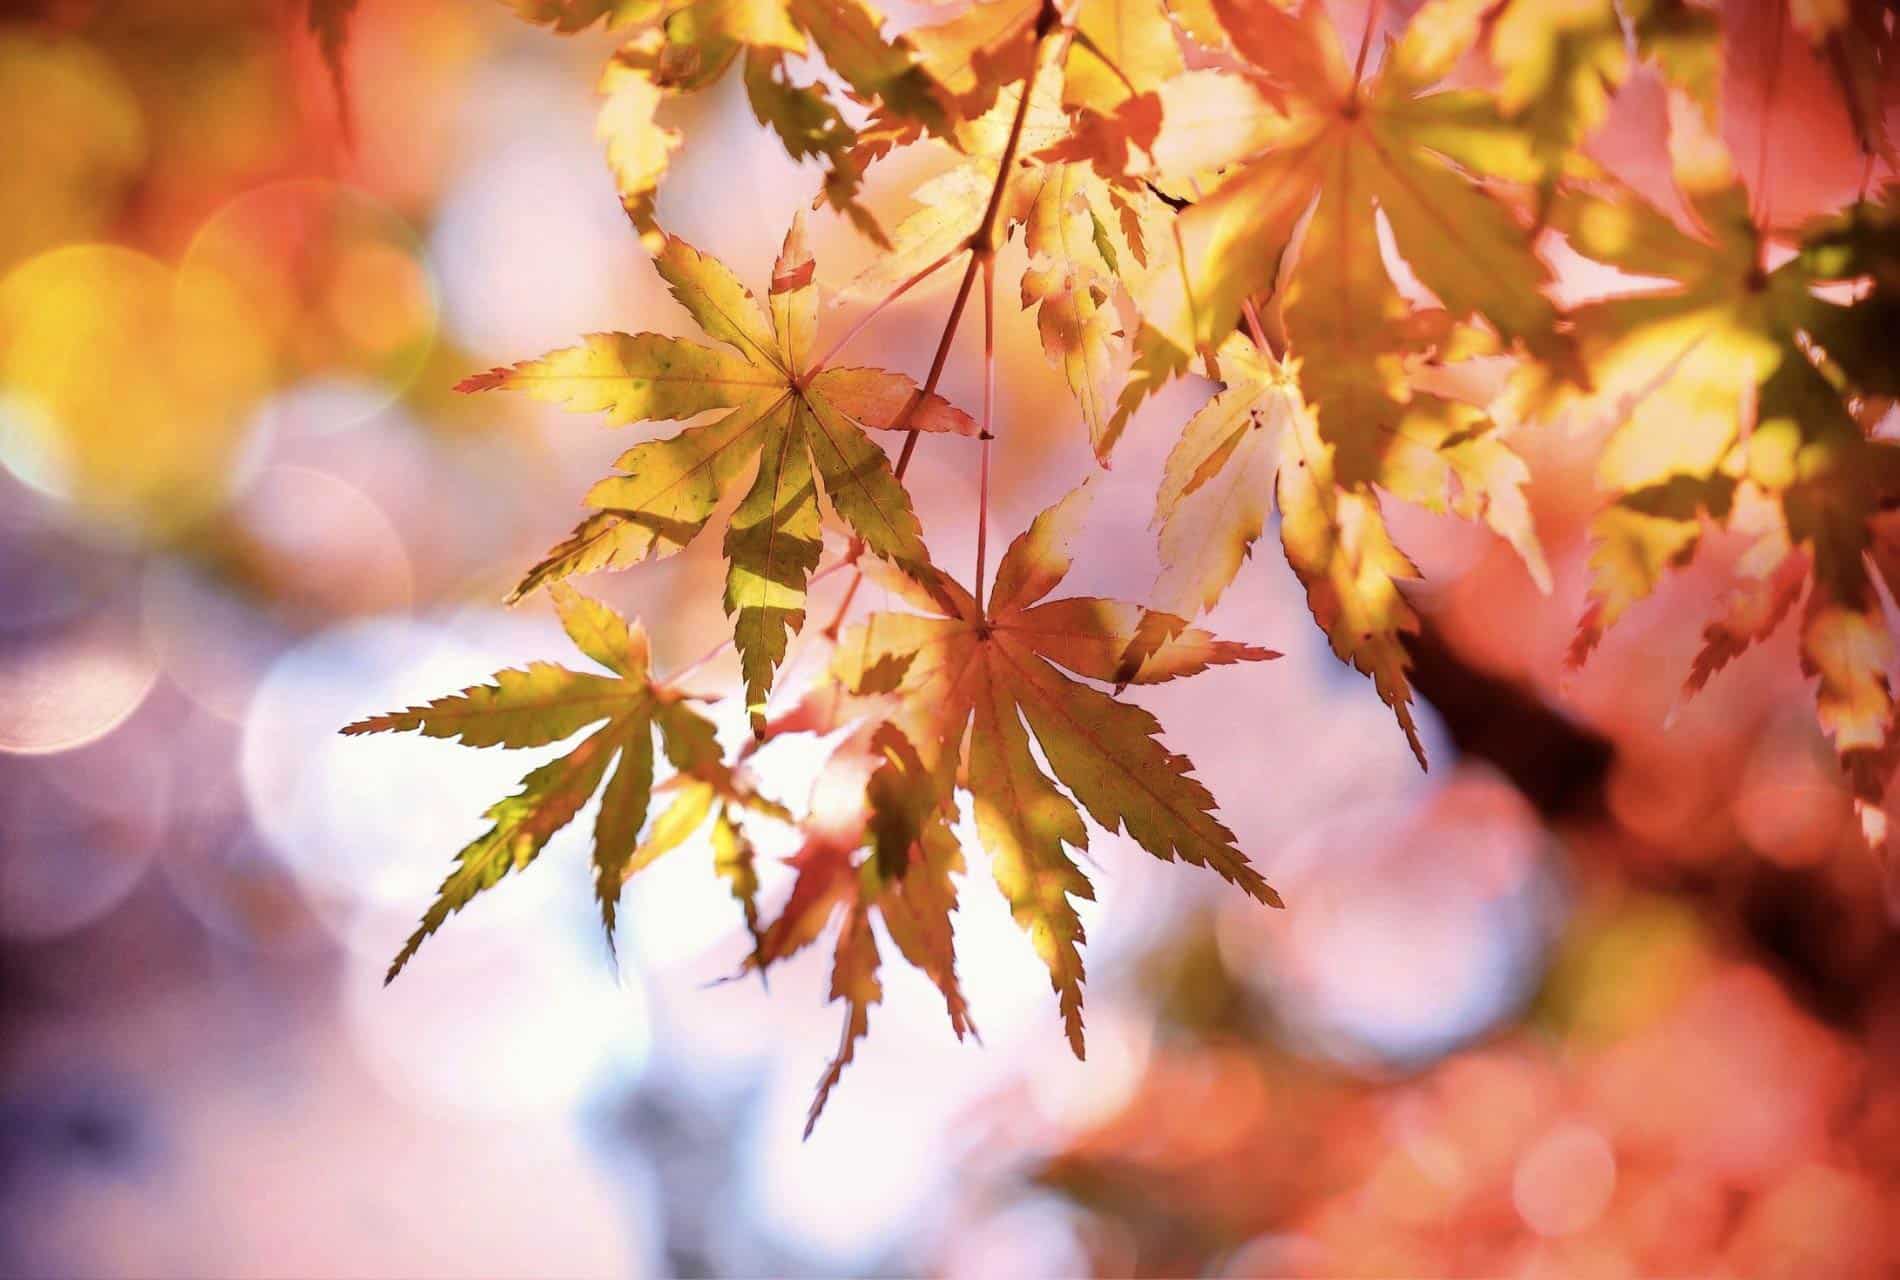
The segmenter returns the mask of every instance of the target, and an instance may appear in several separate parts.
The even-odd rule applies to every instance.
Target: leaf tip
[[[390,715],[377,715],[364,718],[342,726],[338,731],[339,735],[353,737],[391,731],[396,728]]]
[[[499,366],[485,371],[467,376],[455,384],[453,389],[460,394],[472,394],[504,387],[513,371],[510,367]]]
[[[1564,665],[1570,674],[1581,670],[1602,639],[1604,630],[1600,620],[1600,607],[1593,603],[1579,622],[1577,631],[1565,652]]]
[[[803,288],[811,284],[815,271],[815,260],[806,243],[805,220],[802,208],[795,214],[774,267],[770,288],[771,294],[779,294]]]

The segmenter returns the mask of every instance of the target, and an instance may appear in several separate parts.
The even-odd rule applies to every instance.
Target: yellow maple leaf
[[[865,427],[975,434],[974,422],[934,394],[926,399],[906,376],[874,369],[814,367],[811,350],[818,308],[812,260],[795,225],[775,269],[768,311],[724,265],[674,237],[666,240],[655,266],[702,330],[724,348],[653,334],[594,334],[582,345],[467,379],[461,390],[517,389],[577,412],[608,411],[615,422],[684,418],[712,409],[727,413],[668,438],[637,445],[617,459],[618,472],[592,487],[586,500],[599,509],[525,575],[513,598],[568,575],[626,565],[676,552],[699,534],[726,493],[754,475],[728,525],[724,547],[729,566],[724,605],[733,620],[754,725],[763,725],[763,704],[791,634],[803,626],[806,586],[820,554],[820,488],[834,511],[873,554],[913,568],[929,563],[919,522],[882,449],[865,436]]]

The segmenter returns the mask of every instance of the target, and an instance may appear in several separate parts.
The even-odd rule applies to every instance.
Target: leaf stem
[[[979,502],[975,574],[970,588],[982,612],[987,617],[985,582],[990,474],[995,371],[994,256],[990,255],[983,258],[984,295],[984,378],[981,406]]]
[[[1758,118],[1755,189],[1752,193],[1755,223],[1763,232],[1768,229],[1771,216],[1767,171],[1772,131],[1772,109],[1778,93],[1783,53],[1783,34],[1788,21],[1785,0],[1778,0],[1772,11],[1773,30],[1767,75],[1763,82]],[[1757,236],[1758,266],[1765,266],[1766,236]]]
[[[1364,27],[1361,40],[1355,61],[1351,89],[1351,95],[1356,98],[1362,79],[1372,38],[1383,8],[1383,0],[1368,0]]]
[[[1252,298],[1248,297],[1242,300],[1242,309],[1251,339],[1257,350],[1263,354],[1272,355],[1273,353]]]
[[[736,645],[736,636],[729,636],[698,657],[679,668],[666,678],[655,683],[664,687],[674,687]],[[861,541],[854,539],[841,559],[811,575],[806,582],[807,590],[848,567],[855,569],[863,550]],[[856,588],[855,580],[845,597],[847,605]],[[862,571],[858,569],[858,577],[862,578]]]
[[[864,578],[862,569],[854,566],[853,576],[831,620],[821,633],[827,640],[835,644],[838,638],[843,621]]]
[[[1100,47],[1098,43],[1079,27],[1072,32],[1072,38],[1075,44],[1098,59],[1120,82],[1127,90],[1130,97],[1138,97],[1140,92],[1118,62]]]
[[[880,313],[944,266],[963,249],[959,247],[946,253],[904,281],[860,317],[812,366],[813,374],[827,367],[842,349],[865,329]]]

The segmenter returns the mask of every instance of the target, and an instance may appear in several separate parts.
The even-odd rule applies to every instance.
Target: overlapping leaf
[[[655,264],[676,298],[720,348],[652,334],[597,334],[583,344],[465,380],[463,391],[514,388],[578,412],[607,411],[615,422],[684,418],[709,410],[727,411],[711,422],[630,449],[617,460],[620,473],[596,484],[586,499],[598,509],[524,578],[515,597],[571,574],[627,565],[676,552],[703,530],[723,496],[737,487],[750,466],[754,476],[730,521],[724,547],[729,566],[724,605],[731,615],[755,725],[790,636],[803,626],[807,583],[821,553],[819,492],[872,553],[913,568],[928,563],[918,521],[882,450],[863,431],[897,426],[973,435],[975,423],[935,395],[907,413],[921,393],[907,377],[869,368],[813,368],[810,350],[818,309],[812,261],[795,226],[775,269],[767,311],[728,269],[675,237],[668,239]]]
[[[1413,717],[1404,635],[1417,629],[1417,618],[1397,585],[1418,572],[1391,539],[1375,491],[1339,486],[1332,449],[1299,396],[1294,370],[1236,335],[1223,344],[1218,364],[1225,387],[1187,424],[1166,465],[1154,515],[1163,567],[1155,595],[1164,612],[1144,620],[1128,656],[1138,662],[1184,618],[1192,618],[1218,601],[1259,538],[1277,496],[1282,546],[1336,655],[1372,678],[1382,699],[1392,707],[1421,766],[1426,762]],[[1394,491],[1433,506],[1484,518],[1518,546],[1528,563],[1543,567],[1520,489],[1523,464],[1483,431],[1452,442],[1414,425],[1409,465],[1388,467]]]
[[[878,613],[840,640],[833,673],[853,691],[887,693],[895,704],[890,714],[946,800],[959,778],[972,797],[980,838],[991,856],[997,884],[1048,967],[1073,1049],[1082,1054],[1082,927],[1072,899],[1092,897],[1092,888],[1068,851],[1088,846],[1082,810],[1106,831],[1122,830],[1154,856],[1211,868],[1254,898],[1277,906],[1279,898],[1242,854],[1185,757],[1172,753],[1156,739],[1161,727],[1149,713],[1074,679],[1059,668],[1099,681],[1130,676],[1119,668],[1144,611],[1119,601],[1080,597],[1044,601],[1069,570],[1071,540],[1088,496],[1086,486],[1043,514],[1007,549],[985,608],[954,582],[941,581],[935,594],[914,593],[930,614]],[[1165,681],[1216,665],[1278,656],[1257,647],[1224,641],[1182,623],[1130,677],[1138,684]],[[1044,773],[1031,749],[1032,732],[1054,777]]]
[[[783,812],[754,796],[726,770],[710,724],[672,691],[652,681],[646,635],[605,606],[562,585],[553,594],[563,625],[578,649],[614,674],[602,675],[545,663],[497,672],[493,684],[478,685],[420,706],[368,718],[343,728],[344,735],[413,731],[478,747],[531,748],[562,742],[587,727],[599,725],[569,752],[529,772],[518,791],[487,810],[493,826],[457,854],[457,866],[388,970],[392,980],[447,918],[511,872],[527,868],[554,834],[568,825],[598,790],[602,798],[593,833],[592,861],[603,924],[612,940],[619,894],[626,878],[656,857],[638,846],[653,791],[655,729],[672,767],[724,801]]]
[[[1499,71],[1498,106],[1504,117],[1528,136],[1547,203],[1559,176],[1589,172],[1592,168],[1575,150],[1606,120],[1613,95],[1622,88],[1638,61],[1656,67],[1667,82],[1687,94],[1712,120],[1717,110],[1721,56],[1718,13],[1678,0],[1572,0],[1563,4],[1513,0],[1492,20],[1489,52]]]
[[[880,237],[876,223],[855,199],[861,175],[852,151],[857,136],[821,78],[795,79],[787,59],[818,56],[855,94],[936,132],[948,126],[949,96],[919,65],[909,42],[883,35],[884,16],[862,0],[511,0],[521,17],[568,34],[598,23],[632,33],[608,63],[598,86],[603,102],[597,124],[625,211],[655,252],[665,241],[653,218],[658,187],[682,138],[657,122],[657,112],[667,96],[706,88],[743,55],[745,87],[755,115],[778,133],[793,158],[822,157],[826,161],[825,197],[869,235]]]
[[[963,119],[976,119],[991,109],[1004,90],[1027,78],[1040,57],[1052,53],[1062,85],[1060,101],[1075,117],[1074,158],[1091,151],[1109,174],[1123,172],[1129,147],[1147,149],[1160,124],[1159,88],[1184,67],[1162,0],[1083,0],[1067,6],[1048,0],[978,0],[949,21],[913,29],[906,37],[919,53],[922,66],[950,93]]]
[[[1170,116],[1167,128],[1201,132],[1194,160],[1210,178],[1223,160],[1236,165],[1177,221],[1178,259],[1145,302],[1141,369],[1123,410],[1197,351],[1213,351],[1238,324],[1246,300],[1273,291],[1286,254],[1284,322],[1289,351],[1302,361],[1302,388],[1318,415],[1321,434],[1336,451],[1341,484],[1374,483],[1411,399],[1403,359],[1418,352],[1408,304],[1383,264],[1379,223],[1387,225],[1399,255],[1456,320],[1481,317],[1501,336],[1566,371],[1569,357],[1545,290],[1549,277],[1520,218],[1474,179],[1532,180],[1539,172],[1527,133],[1505,121],[1486,94],[1431,88],[1474,42],[1485,5],[1472,0],[1432,0],[1369,76],[1351,68],[1321,4],[1305,0],[1292,11],[1234,0],[1210,0],[1242,76],[1229,82],[1220,119]],[[1210,139],[1219,136],[1231,143],[1224,157]],[[1250,98],[1252,110],[1236,111],[1236,101]]]
[[[1894,716],[1888,680],[1892,644],[1869,567],[1875,520],[1900,494],[1900,447],[1869,437],[1854,410],[1897,391],[1891,345],[1900,260],[1900,220],[1891,194],[1885,206],[1863,205],[1811,233],[1805,251],[1767,270],[1767,243],[1725,153],[1692,111],[1676,110],[1672,133],[1677,179],[1699,225],[1690,232],[1626,192],[1576,193],[1559,200],[1552,218],[1580,251],[1627,272],[1673,282],[1585,306],[1575,313],[1576,332],[1601,394],[1618,407],[1618,420],[1601,456],[1598,476],[1616,500],[1595,522],[1591,603],[1571,655],[1581,663],[1608,626],[1654,589],[1667,570],[1692,558],[1709,519],[1750,531],[1757,542],[1740,565],[1744,579],[1707,635],[1688,682],[1692,693],[1734,656],[1773,629],[1806,591],[1801,624],[1803,665],[1817,680],[1819,713],[1864,801],[1877,802],[1891,768],[1885,749]],[[1850,305],[1821,297],[1816,286],[1843,279],[1864,279],[1871,287]]]
[[[1088,158],[1062,158],[1062,147],[1074,137],[1074,116],[1062,105],[1066,81],[1053,74],[1038,79],[1024,121],[1018,161],[998,196],[998,241],[1022,228],[1029,259],[1021,281],[1021,305],[1035,308],[1045,353],[1062,368],[1099,458],[1105,459],[1114,446],[1112,388],[1129,346],[1122,311],[1133,308],[1125,287],[1148,261],[1150,239],[1159,234],[1168,210],[1149,188],[1137,182],[1107,178]],[[920,206],[892,229],[895,251],[878,259],[849,288],[852,298],[880,297],[931,264],[965,246],[981,222],[999,180],[999,170],[1022,95],[1019,87],[1001,92],[985,114],[956,129],[951,140],[965,158],[910,192]],[[1070,64],[1083,60],[1083,53],[1071,51]]]
[[[1163,606],[1190,614],[1214,601],[1263,527],[1268,479],[1278,470],[1284,547],[1337,654],[1373,677],[1424,762],[1410,714],[1402,634],[1416,623],[1395,582],[1416,573],[1386,532],[1374,486],[1430,507],[1483,519],[1514,545],[1540,586],[1549,581],[1522,490],[1529,473],[1482,407],[1446,394],[1420,369],[1509,345],[1540,357],[1559,379],[1574,376],[1573,359],[1545,290],[1549,277],[1520,218],[1477,179],[1531,180],[1541,173],[1529,133],[1478,91],[1431,88],[1477,40],[1486,5],[1447,0],[1426,4],[1372,73],[1350,65],[1322,5],[1308,0],[1290,8],[1212,0],[1183,14],[1188,29],[1226,53],[1234,72],[1194,72],[1170,98],[1161,147],[1176,183],[1198,196],[1174,225],[1175,253],[1146,296],[1137,365],[1117,412],[1118,423],[1196,351],[1215,354],[1230,387],[1186,430],[1157,507],[1164,543]],[[1281,300],[1278,319],[1298,385],[1231,338],[1245,308],[1268,296]],[[1426,309],[1405,298],[1386,264],[1382,227],[1405,264],[1444,306]],[[1251,437],[1255,410],[1272,419],[1291,398],[1300,429],[1276,433],[1273,445]]]
[[[1893,5],[1886,0],[1835,0],[1831,3],[1788,5],[1784,15],[1828,69],[1862,152],[1885,159],[1891,171],[1896,162],[1896,150],[1887,124],[1895,99],[1896,77],[1900,77],[1900,31],[1893,22]]]
[[[772,922],[762,930],[746,968],[764,971],[816,942],[835,917],[841,920],[833,952],[830,998],[847,1006],[838,1049],[821,1079],[805,1128],[808,1136],[867,1028],[870,1008],[882,999],[881,956],[870,924],[874,913],[905,960],[929,977],[942,993],[954,1033],[960,1038],[974,1029],[956,974],[951,916],[959,902],[953,876],[963,871],[963,856],[948,823],[949,813],[915,749],[892,724],[867,721],[845,737],[829,759],[814,792],[854,798],[844,813],[827,813],[816,795],[806,844],[788,861],[797,873],[791,892]],[[799,721],[791,729],[843,727],[828,717],[823,725]]]

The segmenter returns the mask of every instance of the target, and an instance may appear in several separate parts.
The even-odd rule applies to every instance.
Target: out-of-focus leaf
[[[743,54],[747,94],[758,119],[775,130],[793,159],[820,158],[826,162],[825,197],[874,239],[882,237],[872,216],[855,200],[860,166],[852,154],[859,134],[832,101],[822,77],[801,84],[793,81],[786,58],[821,57],[857,96],[936,132],[947,128],[950,96],[920,64],[911,43],[883,35],[884,16],[862,0],[509,0],[523,18],[566,34],[600,23],[632,32],[608,64],[598,87],[603,100],[598,124],[623,207],[650,250],[658,252],[666,240],[654,221],[657,192],[681,136],[656,122],[656,113],[667,96],[704,89]]]
[[[1584,306],[1574,314],[1575,331],[1601,397],[1621,410],[1599,464],[1599,478],[1615,499],[1595,522],[1592,600],[1571,653],[1581,663],[1610,624],[1697,550],[1704,521],[1730,522],[1737,510],[1767,510],[1769,526],[1741,567],[1743,583],[1709,631],[1685,687],[1692,694],[1747,645],[1767,635],[1805,591],[1801,651],[1804,669],[1817,680],[1818,711],[1863,804],[1878,804],[1891,771],[1890,640],[1869,566],[1873,521],[1900,496],[1900,447],[1870,436],[1853,411],[1891,387],[1891,361],[1868,353],[1890,342],[1897,286],[1890,264],[1900,259],[1894,192],[1811,229],[1804,251],[1768,271],[1765,240],[1722,145],[1707,131],[1699,112],[1677,107],[1671,140],[1678,185],[1700,224],[1693,234],[1626,192],[1574,192],[1557,199],[1552,219],[1577,249],[1612,266],[1672,283]],[[1817,295],[1817,287],[1839,279],[1863,279],[1868,287],[1846,305]]]

